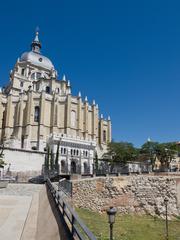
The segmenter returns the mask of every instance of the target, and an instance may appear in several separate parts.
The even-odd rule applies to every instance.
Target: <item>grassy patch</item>
[[[126,215],[124,216],[117,214],[116,219],[114,226],[114,239],[117,240],[165,240],[165,221],[149,216],[137,216]],[[81,218],[86,224],[93,233],[94,233],[98,240],[109,240],[109,228],[108,221],[106,213],[103,214],[95,213],[85,209],[76,209],[76,210]],[[180,240],[180,218],[175,221],[169,221],[169,240]]]

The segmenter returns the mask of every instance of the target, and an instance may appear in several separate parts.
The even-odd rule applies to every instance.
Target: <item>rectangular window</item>
[[[40,118],[40,110],[39,106],[37,106],[35,107],[34,118],[34,122],[39,122]]]
[[[21,75],[25,76],[24,75],[25,71],[24,67],[21,71]]]

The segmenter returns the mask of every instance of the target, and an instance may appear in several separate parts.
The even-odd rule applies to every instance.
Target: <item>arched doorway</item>
[[[71,173],[73,173],[71,174],[76,173],[76,165],[75,161],[72,161],[71,164]]]

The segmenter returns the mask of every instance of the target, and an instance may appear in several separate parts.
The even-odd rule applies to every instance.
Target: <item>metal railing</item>
[[[68,228],[71,233],[72,239],[77,240],[85,240],[87,239],[92,240],[96,240],[96,238],[93,234],[87,227],[77,214],[72,208],[63,198],[59,191],[56,190],[49,179],[47,179],[46,184],[51,193],[63,216],[64,220],[66,223]]]
[[[65,178],[59,180],[58,189],[60,191],[62,191],[69,196],[72,197],[72,183],[68,180]]]

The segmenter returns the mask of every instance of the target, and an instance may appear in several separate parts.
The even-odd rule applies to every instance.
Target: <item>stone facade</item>
[[[23,53],[16,63],[14,68],[10,74],[10,82],[7,87],[0,90],[0,141],[7,147],[21,149],[34,149],[44,151],[49,136],[53,134],[65,134],[69,138],[73,138],[75,142],[79,139],[86,141],[90,141],[97,144],[95,148],[100,156],[106,151],[107,143],[111,141],[111,119],[105,120],[102,115],[99,118],[99,109],[95,102],[89,103],[87,97],[83,100],[80,93],[76,96],[71,95],[71,85],[64,75],[61,80],[58,79],[58,75],[51,61],[46,57],[41,54],[41,44],[38,37],[38,31],[34,40],[31,45],[31,51]]]
[[[178,216],[180,213],[180,177],[167,177],[151,176],[147,176],[139,175],[141,176],[118,177],[96,178],[93,179],[75,180],[72,182],[73,186],[73,195],[72,200],[74,205],[77,207],[87,208],[94,211],[105,211],[108,207],[113,206],[117,207],[118,211],[123,214],[133,214],[131,213],[146,214],[144,213],[150,214],[154,216],[157,215],[163,217],[165,216],[165,211],[164,198],[167,197],[168,199],[168,212],[169,216]]]
[[[64,75],[59,80],[58,74],[50,59],[41,54],[41,45],[37,32],[34,40],[31,45],[31,51],[23,53],[16,63],[13,69],[10,73],[10,82],[6,87],[0,90],[0,143],[9,149],[5,155],[5,160],[10,163],[14,172],[21,171],[31,172],[31,166],[33,166],[33,171],[39,172],[39,164],[42,160],[32,158],[33,154],[27,153],[25,156],[20,150],[15,156],[12,149],[45,152],[47,149],[47,142],[55,155],[57,148],[57,142],[61,143],[59,155],[59,160],[60,170],[67,168],[67,172],[76,172],[76,169],[80,167],[83,173],[88,168],[92,174],[93,158],[95,150],[100,158],[105,153],[107,148],[107,143],[111,141],[111,122],[110,117],[104,120],[103,115],[99,116],[99,108],[95,101],[89,103],[86,96],[84,100],[79,92],[78,96],[72,95],[70,81],[68,81]],[[38,156],[42,156],[40,153]]]

